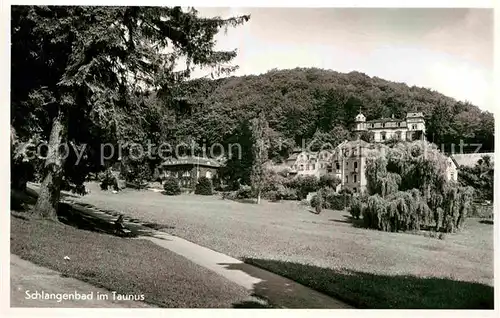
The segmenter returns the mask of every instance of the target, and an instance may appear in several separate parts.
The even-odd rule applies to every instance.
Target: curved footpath
[[[139,236],[134,239],[142,239],[151,241],[159,246],[179,255],[194,263],[212,271],[249,291],[251,296],[275,308],[304,308],[347,309],[352,307],[338,300],[281,276],[243,262],[234,258],[161,231],[153,231],[137,222],[131,222],[128,218],[124,218],[124,226],[128,229],[137,233],[144,232],[149,234]],[[87,290],[95,295],[99,294],[110,294],[110,292],[73,278],[63,277],[57,272],[31,263],[11,254],[11,307],[125,307],[144,308],[153,306],[140,302],[113,300],[111,296],[106,300],[94,299],[90,301],[67,300],[60,302],[56,300],[51,301],[27,299],[26,290],[43,290],[48,293],[72,293],[76,290]],[[115,221],[117,217],[93,207],[83,207],[68,200],[64,200],[72,205],[75,210],[110,223]]]
[[[142,239],[147,239],[206,268],[211,270],[233,282],[249,290],[257,297],[267,299],[269,303],[275,307],[286,308],[303,308],[348,309],[352,307],[338,300],[297,283],[291,280],[251,265],[242,262],[226,255],[195,244],[184,239],[169,235],[165,233],[158,232],[153,237],[142,237]]]

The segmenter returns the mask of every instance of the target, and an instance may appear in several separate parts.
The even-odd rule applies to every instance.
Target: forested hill
[[[478,107],[466,102],[461,102],[431,90],[385,80],[356,72],[346,74],[333,71],[313,68],[298,68],[287,70],[273,70],[261,75],[230,77],[215,80],[198,79],[187,82],[187,94],[176,107],[181,120],[177,121],[176,134],[204,139],[208,142],[223,142],[236,132],[241,123],[264,110],[275,140],[279,137],[291,146],[295,143],[300,144],[302,139],[310,140],[314,135],[320,139],[334,141],[348,136],[355,117],[360,109],[368,120],[393,116],[403,119],[407,111],[422,111],[426,117],[427,139],[440,145],[444,143],[447,152],[452,143],[459,145],[461,138],[466,143],[482,143],[482,151],[492,151],[494,146],[494,119],[491,113],[481,111]]]

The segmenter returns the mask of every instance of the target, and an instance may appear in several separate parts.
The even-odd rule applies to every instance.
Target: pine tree
[[[143,123],[147,121],[146,117],[159,110],[150,105],[138,102],[136,97],[146,91],[158,91],[170,96],[187,78],[195,66],[210,67],[215,75],[231,73],[237,67],[228,64],[236,55],[236,51],[216,51],[214,38],[219,30],[240,25],[249,20],[249,15],[225,19],[219,18],[201,18],[193,7],[186,10],[176,7],[35,6],[12,6],[11,38],[12,74],[11,94],[13,118],[12,123],[17,132],[25,137],[36,132],[42,134],[49,145],[49,152],[43,168],[43,179],[35,211],[45,218],[56,219],[62,178],[82,184],[89,169],[96,169],[102,156],[99,147],[102,143],[134,138],[143,131]],[[58,153],[58,146],[66,142],[79,146],[83,144],[87,145],[85,162],[75,166],[74,158],[65,158]],[[187,61],[185,70],[175,71],[181,57]]]

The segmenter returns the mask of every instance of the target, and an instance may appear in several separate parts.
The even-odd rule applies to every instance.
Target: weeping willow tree
[[[366,227],[372,228],[384,231],[410,231],[419,230],[423,227],[429,228],[433,226],[437,230],[453,232],[462,227],[470,209],[473,192],[471,188],[460,187],[455,183],[446,181],[446,171],[447,159],[434,145],[419,141],[412,143],[400,143],[391,148],[385,148],[382,156],[375,156],[368,159],[366,168],[367,188],[370,196],[366,202],[356,209],[355,213],[361,212]]]
[[[442,226],[446,232],[454,232],[458,229],[462,228],[464,222],[470,209],[474,191],[472,187],[449,187],[444,196],[442,207],[443,209],[443,215]]]

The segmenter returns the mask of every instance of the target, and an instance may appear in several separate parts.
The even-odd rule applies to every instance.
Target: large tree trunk
[[[40,190],[38,199],[35,207],[34,212],[43,218],[48,219],[57,220],[57,212],[60,196],[61,184],[63,173],[63,159],[58,152],[63,138],[64,130],[62,113],[58,113],[60,114],[54,119],[49,141],[49,147],[44,168],[44,175]]]

